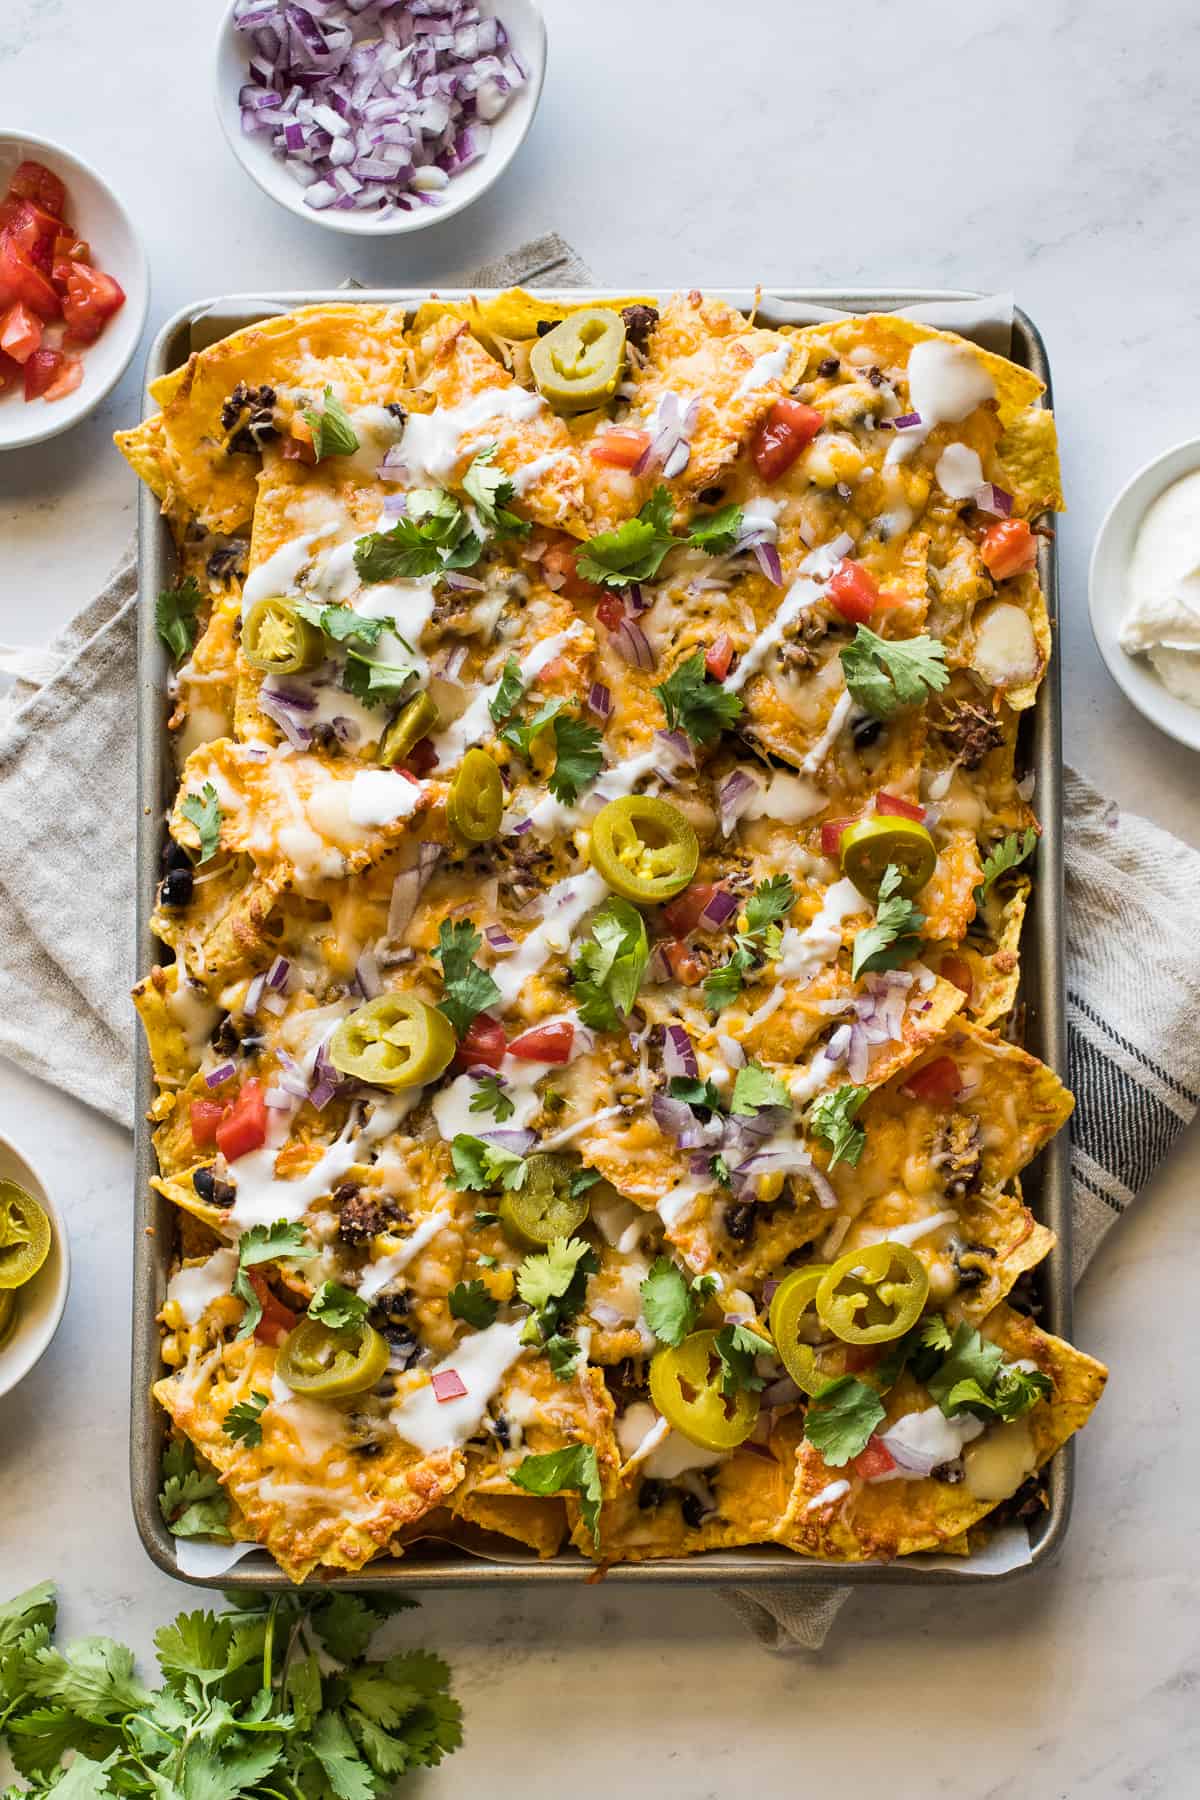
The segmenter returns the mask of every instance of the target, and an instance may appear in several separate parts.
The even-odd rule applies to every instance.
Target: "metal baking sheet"
[[[1036,804],[1043,830],[1024,946],[1022,986],[1028,1047],[1065,1078],[1062,822],[1061,672],[1055,544],[1043,539],[1038,563],[1057,649],[1031,717],[1026,714],[1018,751],[1020,767],[1036,774]],[[179,1576],[174,1543],[156,1504],[167,1419],[149,1389],[162,1371],[156,1315],[163,1302],[173,1244],[172,1207],[148,1185],[156,1167],[146,1113],[154,1097],[150,1061],[139,1032],[136,1075],[135,1209],[131,1418],[131,1487],[136,1526],[150,1558],[166,1573]],[[1031,1526],[1030,1561],[999,1573],[965,1559],[953,1566],[923,1567],[920,1559],[847,1565],[811,1560],[767,1546],[612,1567],[605,1581],[622,1585],[753,1586],[767,1583],[968,1586],[1010,1579],[1046,1562],[1060,1549],[1067,1528],[1073,1491],[1074,1445],[1068,1442],[1047,1468],[1050,1508]],[[175,548],[153,495],[143,485],[139,498],[140,608],[137,709],[139,786],[137,968],[141,973],[156,961],[157,943],[149,929],[174,774],[165,725],[167,658],[154,626],[154,596],[175,578]],[[380,1558],[358,1573],[323,1578],[330,1586],[356,1588],[452,1588],[502,1584],[542,1586],[578,1582],[594,1574],[594,1566],[572,1550],[541,1560],[505,1541],[480,1537],[478,1555],[435,1539],[413,1546],[402,1559]],[[418,305],[430,297],[429,290],[340,290],[217,296],[183,308],[161,329],[148,356],[147,383],[182,364],[191,352],[257,320],[310,303],[353,300]],[[1024,1173],[1025,1195],[1035,1215],[1058,1235],[1057,1247],[1038,1269],[1041,1320],[1056,1336],[1071,1336],[1071,1223],[1068,1132],[1064,1128]],[[811,303],[857,313],[973,299],[965,290],[779,289],[762,294],[757,314],[762,323],[787,322],[788,303]],[[197,1585],[227,1589],[289,1586],[288,1578],[267,1555],[255,1553],[221,1576],[196,1580]],[[1043,380],[1051,404],[1049,363],[1041,335],[1027,313],[1014,309],[1011,357]],[[620,289],[548,290],[546,298],[603,303]],[[713,289],[721,297],[747,311],[756,298],[751,289]],[[464,298],[471,289],[442,289],[441,299]]]

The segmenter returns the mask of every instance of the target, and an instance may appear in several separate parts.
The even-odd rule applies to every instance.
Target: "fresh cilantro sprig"
[[[595,1030],[615,1030],[632,1010],[649,957],[649,945],[644,917],[632,904],[614,895],[600,908],[593,918],[590,935],[579,947],[571,968],[574,997],[581,1023]]]
[[[919,931],[926,921],[925,916],[911,901],[898,892],[902,877],[897,866],[889,864],[880,883],[874,924],[857,932],[853,940],[851,973],[855,981],[864,973],[892,969],[912,960],[920,950]]]
[[[517,1273],[517,1293],[532,1310],[522,1334],[522,1341],[537,1346],[544,1345],[570,1324],[584,1304],[588,1278],[599,1271],[599,1262],[595,1252],[584,1239],[555,1239],[545,1252],[527,1257]]]
[[[763,959],[772,960],[778,956],[782,935],[779,922],[789,916],[797,898],[790,877],[779,873],[760,883],[745,907],[745,929],[736,934],[734,950],[728,961],[712,972],[704,981],[703,990],[705,1001],[710,1010],[719,1011],[734,1001],[741,992],[745,975]]]
[[[719,1383],[722,1394],[731,1397],[742,1391],[760,1391],[765,1385],[765,1378],[756,1372],[756,1357],[773,1354],[772,1345],[746,1326],[734,1323],[724,1326],[716,1335],[713,1346],[721,1365]]]
[[[307,409],[302,416],[311,428],[313,445],[318,463],[328,457],[352,455],[359,447],[359,439],[347,411],[334,394],[329,384],[324,387],[324,404],[321,410]]]
[[[704,653],[699,650],[678,665],[654,691],[661,701],[669,730],[681,730],[698,745],[706,745],[714,741],[737,721],[743,710],[743,702],[738,694],[707,678]]]
[[[876,1389],[848,1375],[843,1375],[824,1386],[808,1405],[805,1419],[804,1436],[821,1454],[826,1464],[832,1468],[840,1468],[862,1452],[874,1431],[885,1417],[885,1408]]]
[[[223,1423],[223,1429],[226,1435],[250,1448],[255,1448],[262,1444],[263,1432],[261,1420],[262,1413],[271,1400],[269,1394],[253,1390],[248,1397],[232,1406],[226,1414]]]
[[[164,1483],[157,1498],[164,1522],[173,1535],[186,1538],[203,1536],[229,1540],[233,1536],[229,1528],[230,1501],[214,1470],[207,1463],[200,1465],[190,1441],[184,1437],[169,1442],[163,1453],[161,1470]]]
[[[333,1330],[344,1330],[360,1327],[367,1319],[370,1309],[369,1305],[354,1292],[332,1281],[324,1281],[309,1302],[308,1316],[324,1324]]]
[[[927,634],[907,639],[885,640],[864,625],[858,625],[854,641],[839,652],[847,688],[855,701],[875,717],[887,720],[903,708],[922,703],[930,692],[940,692],[950,679],[945,663],[945,644]]]
[[[500,989],[490,974],[475,962],[474,958],[482,943],[482,938],[471,922],[465,920],[451,921],[443,918],[439,927],[438,943],[433,953],[442,963],[444,993],[438,1007],[450,1021],[460,1039],[466,1033],[475,1017],[500,998]]]
[[[525,689],[520,667],[516,658],[510,655],[507,659],[497,689],[488,702],[489,712],[495,724],[501,725],[510,718],[523,698]]]
[[[840,1160],[856,1167],[866,1143],[865,1129],[853,1121],[868,1097],[869,1089],[865,1086],[843,1084],[815,1101],[809,1113],[809,1126],[814,1135],[828,1145],[832,1154],[828,1165],[831,1170]]]
[[[582,788],[595,780],[603,764],[600,731],[564,710],[565,702],[560,698],[552,698],[544,703],[527,722],[509,722],[500,732],[501,739],[528,760],[535,740],[550,725],[555,745],[555,766],[547,778],[547,784],[554,797],[565,805],[573,804]],[[497,695],[489,705],[495,719],[508,672],[507,667]],[[512,704],[517,705],[521,697],[519,692]]]
[[[139,1678],[132,1651],[108,1637],[87,1636],[59,1650],[52,1641],[57,1621],[56,1589],[46,1581],[0,1606],[0,1734],[29,1789],[5,1789],[7,1796],[54,1793],[61,1800],[101,1800],[102,1796],[153,1795],[169,1800],[380,1800],[400,1774],[435,1764],[461,1744],[461,1710],[450,1692],[449,1671],[439,1657],[417,1650],[369,1661],[365,1655],[386,1617],[415,1603],[403,1596],[384,1599],[318,1590],[272,1596],[247,1592],[223,1615],[200,1610],[181,1614],[155,1634],[161,1685],[151,1688]]]
[[[399,701],[406,693],[418,673],[414,665],[387,663],[381,660],[368,657],[350,644],[341,679],[342,688],[369,707],[380,706]]]
[[[211,859],[219,845],[222,815],[216,789],[211,782],[206,782],[199,793],[189,792],[181,802],[181,811],[184,817],[194,824],[199,834],[199,862],[204,863]]]
[[[668,553],[683,541],[673,535],[674,502],[667,486],[659,484],[635,517],[625,521],[614,530],[599,534],[585,541],[576,554],[576,570],[584,580],[615,588],[642,581],[651,581],[657,576]]]
[[[578,1493],[584,1522],[591,1535],[594,1547],[599,1549],[600,1537],[599,1531],[600,1511],[603,1495],[596,1450],[593,1444],[576,1443],[561,1449],[539,1455],[528,1455],[510,1473],[510,1479],[530,1494],[546,1497],[567,1491]]]
[[[189,576],[174,587],[160,591],[155,603],[155,621],[157,632],[177,663],[181,662],[193,648],[198,631],[197,611],[203,602],[203,596],[195,579]]]
[[[417,579],[473,566],[479,560],[483,547],[459,501],[452,495],[440,489],[414,489],[406,497],[407,512],[388,531],[366,534],[357,541],[354,555],[355,567],[364,584]]]
[[[880,1391],[887,1391],[907,1366],[915,1379],[924,1385],[947,1418],[965,1411],[979,1417],[1012,1422],[1053,1391],[1051,1380],[1039,1370],[1025,1370],[1004,1361],[1003,1350],[964,1320],[951,1330],[942,1315],[930,1315],[909,1331],[876,1367],[872,1379]]]
[[[789,1091],[780,1078],[753,1060],[749,1060],[738,1070],[731,1097],[730,1110],[733,1116],[750,1117],[765,1108],[791,1105]]]
[[[245,1314],[237,1335],[238,1341],[250,1336],[262,1317],[262,1305],[250,1279],[249,1269],[286,1257],[292,1260],[308,1260],[317,1254],[315,1247],[305,1241],[304,1228],[299,1224],[281,1220],[271,1225],[256,1225],[240,1237],[238,1249],[239,1260],[230,1291],[245,1303]]]
[[[522,538],[528,536],[532,528],[530,521],[523,519],[509,510],[508,504],[514,496],[515,488],[512,478],[495,463],[497,445],[493,443],[478,452],[472,460],[462,481],[464,491],[474,504],[482,521],[499,536]]]
[[[977,904],[985,899],[997,879],[1029,858],[1037,846],[1039,834],[1034,827],[1029,827],[1022,833],[1009,833],[990,850],[983,864],[982,879],[975,889],[975,897]]]
[[[516,1190],[524,1184],[527,1172],[525,1159],[513,1152],[469,1134],[456,1134],[451,1144],[452,1175],[450,1184],[460,1191],[483,1192],[498,1188],[508,1191]]]
[[[706,1301],[716,1290],[716,1279],[711,1273],[688,1280],[680,1268],[667,1257],[658,1257],[640,1286],[644,1317],[649,1328],[659,1340],[676,1347],[694,1328]]]
[[[732,549],[743,530],[743,508],[735,502],[730,502],[706,515],[693,519],[687,541],[690,546],[714,555],[723,555]]]
[[[469,1103],[469,1112],[474,1113],[490,1113],[500,1125],[515,1113],[515,1104],[506,1092],[502,1079],[493,1073],[474,1077],[475,1091]]]
[[[485,1329],[495,1322],[499,1306],[480,1279],[476,1279],[469,1282],[460,1282],[450,1289],[447,1296],[449,1310],[452,1316],[478,1329]]]

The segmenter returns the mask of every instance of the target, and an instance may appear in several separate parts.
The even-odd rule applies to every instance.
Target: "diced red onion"
[[[700,406],[700,396],[692,396],[685,407],[674,392],[667,390],[660,397],[651,426],[653,433],[651,442],[635,464],[632,473],[637,477],[659,469],[667,480],[684,473],[690,459],[690,440],[698,421]]]
[[[880,421],[880,428],[889,428],[899,431],[914,429],[922,424],[921,416],[917,411],[900,415],[889,421]]]
[[[277,1110],[291,1110],[293,1101],[288,1092],[280,1085],[272,1085],[265,1090],[263,1097],[265,1106]]]
[[[661,942],[655,942],[647,963],[645,979],[652,984],[662,984],[672,981],[674,977]]]
[[[697,1149],[703,1144],[717,1142],[723,1130],[720,1121],[715,1119],[708,1125],[703,1125],[689,1105],[659,1092],[652,1099],[651,1108],[654,1118],[664,1133],[675,1141],[682,1150]]]
[[[668,1078],[680,1077],[693,1078],[698,1077],[698,1063],[692,1042],[686,1029],[680,1025],[672,1024],[665,1027],[662,1062],[663,1069]]]
[[[999,518],[1006,518],[1011,515],[1013,502],[1011,494],[991,483],[984,483],[974,492],[972,499],[976,508]]]
[[[482,592],[486,591],[486,584],[481,580],[452,570],[444,573],[441,577],[446,586],[461,591],[471,591]],[[464,656],[466,652],[466,646],[459,646]]]
[[[485,930],[485,938],[493,950],[499,952],[504,952],[515,948],[515,941],[500,925],[489,925]]]
[[[655,653],[639,623],[632,615],[626,614],[617,630],[613,634],[613,644],[624,661],[645,672],[653,671],[657,665]]]
[[[733,771],[718,790],[717,797],[722,834],[728,837],[739,819],[762,788],[762,784],[755,775],[742,767]]]
[[[782,567],[777,548],[772,543],[760,542],[752,546],[753,553],[764,575],[775,585],[782,585],[783,581]]]
[[[531,818],[526,818],[512,825],[510,835],[519,836],[526,834],[532,827],[533,822]]]
[[[312,744],[312,727],[305,723],[306,715],[317,711],[318,702],[309,689],[290,683],[282,686],[275,677],[269,677],[259,686],[258,703],[261,710],[278,725],[293,748],[304,750]]]
[[[605,721],[611,714],[613,705],[610,689],[602,683],[593,683],[590,689],[587,702],[588,709],[597,717]]]
[[[251,1018],[256,1014],[265,984],[266,975],[261,973],[253,978],[247,990],[243,1006],[244,1015]]]
[[[520,1156],[528,1154],[536,1142],[536,1134],[530,1129],[502,1129],[480,1133],[483,1141]]]
[[[762,1302],[764,1306],[769,1306],[771,1301],[781,1284],[780,1279],[770,1278],[763,1283],[762,1292]]]
[[[439,1403],[444,1403],[467,1396],[468,1389],[455,1369],[436,1370],[431,1377],[431,1383],[435,1396]]]
[[[701,913],[698,921],[701,926],[710,930],[720,929],[737,910],[738,903],[736,898],[728,889],[717,887]]]
[[[236,1066],[231,1060],[219,1065],[205,1076],[205,1084],[210,1088],[218,1087],[236,1073]]]
[[[694,749],[686,734],[679,730],[673,731],[657,730],[654,739],[665,749],[678,765],[695,770],[696,764]]]
[[[356,963],[355,973],[364,997],[369,1000],[376,998],[383,992],[383,986],[377,958],[370,949],[363,951]]]
[[[266,983],[269,988],[277,992],[286,993],[288,990],[291,965],[288,959],[278,955],[271,966],[266,977]]]

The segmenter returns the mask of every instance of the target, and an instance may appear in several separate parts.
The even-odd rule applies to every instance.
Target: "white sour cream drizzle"
[[[839,1479],[830,1483],[808,1501],[805,1508],[806,1512],[811,1512],[836,1502],[849,1492],[850,1484],[847,1479]]]
[[[628,1468],[642,1465],[648,1477],[668,1482],[687,1472],[708,1469],[723,1461],[727,1453],[704,1450],[670,1427],[668,1422],[649,1405],[642,1402],[633,1402],[616,1422],[615,1432]]]
[[[925,1218],[912,1221],[902,1226],[874,1229],[863,1233],[859,1241],[861,1247],[885,1241],[911,1246],[932,1232],[946,1225],[958,1222],[959,1215],[953,1209],[935,1213]]]
[[[556,884],[546,892],[543,902],[543,919],[521,942],[517,949],[493,967],[492,974],[500,990],[500,1007],[509,1009],[517,999],[526,981],[540,970],[551,956],[565,953],[584,918],[604,901],[610,890],[596,871],[589,869]]]
[[[361,1299],[370,1300],[385,1289],[413,1261],[416,1256],[451,1220],[445,1209],[437,1209],[421,1222],[397,1250],[364,1266],[357,1291]]]
[[[779,643],[788,627],[805,608],[819,602],[823,597],[823,589],[814,577],[831,573],[841,558],[831,554],[829,545],[815,548],[801,563],[796,580],[789,589],[774,616],[742,654],[741,661],[726,678],[723,684],[728,691],[737,692],[759,670],[769,654]]]
[[[431,1373],[455,1372],[468,1392],[458,1398],[439,1403],[430,1381],[410,1392],[391,1412],[391,1421],[399,1436],[428,1455],[441,1448],[462,1446],[479,1428],[488,1405],[499,1388],[506,1372],[522,1355],[521,1333],[524,1322],[499,1323],[468,1335]]]
[[[205,1262],[197,1266],[181,1268],[171,1279],[165,1297],[166,1303],[177,1305],[184,1323],[190,1326],[195,1325],[214,1301],[230,1291],[237,1265],[237,1254],[232,1248],[221,1248],[212,1253]]]
[[[976,353],[966,346],[931,339],[914,346],[910,354],[907,371],[911,409],[920,415],[921,425],[893,433],[884,464],[890,467],[906,461],[940,423],[958,423],[995,394],[993,380]]]
[[[405,423],[401,447],[410,485],[443,485],[450,480],[464,454],[463,438],[499,417],[521,422],[530,419],[542,409],[544,403],[540,395],[514,385],[483,390],[455,408],[438,407],[430,414],[411,413]]]
[[[803,759],[801,769],[804,774],[813,774],[821,767],[844,725],[852,706],[852,697],[848,689],[843,689],[834,706],[825,728],[820,737]]]
[[[983,483],[982,464],[977,453],[968,446],[960,443],[951,443],[941,454],[935,468],[935,477],[940,488],[951,498],[969,499]]]
[[[277,1179],[274,1164],[288,1133],[289,1119],[285,1116],[270,1131],[275,1141],[238,1158],[229,1171],[237,1187],[237,1197],[227,1217],[241,1231],[282,1220],[291,1223],[299,1221],[315,1200],[331,1192],[341,1178],[359,1158],[357,1143],[346,1133],[327,1148],[320,1160],[307,1174],[294,1179]]]
[[[786,344],[759,355],[735,391],[733,399],[739,399],[775,380],[781,380],[789,364],[792,351]]]
[[[357,771],[351,782],[348,809],[349,818],[356,824],[366,827],[384,827],[414,812],[424,792],[423,786],[390,769]]]
[[[812,980],[829,962],[835,959],[842,945],[842,926],[847,919],[870,910],[869,903],[849,879],[843,878],[826,891],[819,912],[803,931],[789,926],[783,934],[776,970],[779,978]]]

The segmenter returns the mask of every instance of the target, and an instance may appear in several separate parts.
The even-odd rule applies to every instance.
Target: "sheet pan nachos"
[[[1035,562],[1039,521],[1061,504],[1053,421],[1029,372],[892,314],[777,331],[700,292],[572,309],[517,291],[464,303],[315,305],[233,334],[154,385],[159,412],[116,442],[160,500],[178,543],[182,579],[158,599],[179,775],[155,923],[164,957],[134,989],[156,1070],[157,1187],[178,1208],[178,1261],[162,1312],[164,1375],[153,1391],[174,1422],[161,1505],[173,1531],[257,1539],[292,1577],[358,1568],[427,1534],[472,1544],[484,1530],[546,1555],[569,1542],[602,1564],[763,1543],[837,1561],[969,1549],[981,1520],[1038,1506],[1040,1469],[1096,1404],[1105,1370],[1038,1327],[1024,1280],[1054,1242],[1022,1202],[1020,1172],[1070,1113],[1071,1096],[1019,1041],[1019,942],[1039,830],[1014,749],[1052,648]]]

